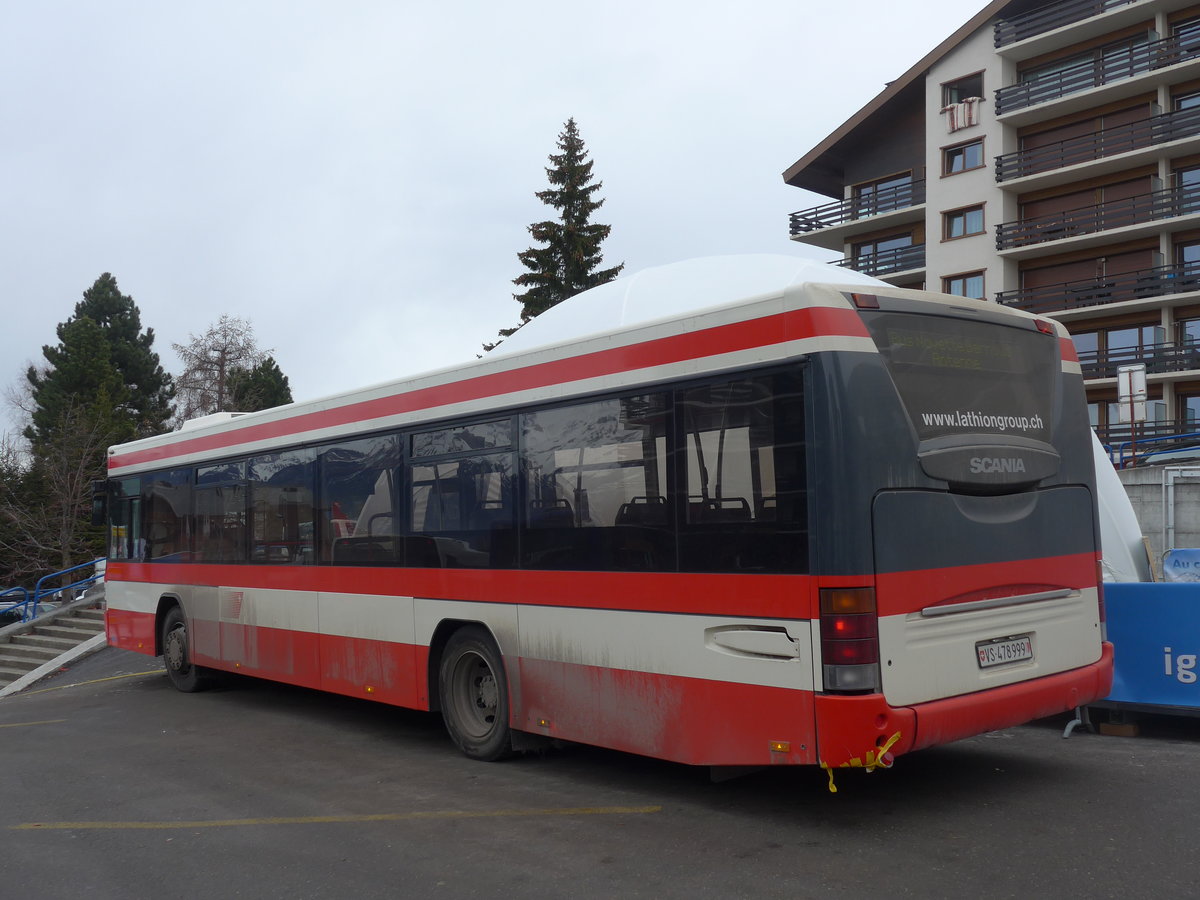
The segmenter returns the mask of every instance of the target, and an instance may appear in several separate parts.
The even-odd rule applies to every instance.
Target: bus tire
[[[161,637],[164,665],[168,679],[177,690],[189,693],[203,690],[209,686],[210,680],[206,675],[207,670],[192,664],[186,618],[181,608],[177,605],[171,607],[164,616]]]
[[[439,692],[441,709],[446,728],[455,745],[469,758],[485,761],[499,760],[512,754],[508,690],[502,655],[487,630],[477,626],[465,626],[454,633],[447,643],[439,668]]]

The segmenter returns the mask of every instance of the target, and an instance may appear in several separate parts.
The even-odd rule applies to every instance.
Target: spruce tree
[[[267,356],[263,361],[250,369],[236,368],[230,372],[228,382],[231,410],[247,412],[261,410],[291,403],[293,399],[288,379],[272,356]]]
[[[605,201],[595,197],[603,182],[593,181],[592,164],[574,119],[569,118],[558,138],[559,153],[549,155],[551,166],[546,169],[551,188],[536,193],[537,199],[558,211],[558,218],[535,223],[527,227],[530,234],[539,245],[518,253],[518,258],[527,270],[512,282],[525,290],[512,296],[522,305],[521,325],[575,294],[612,280],[620,273],[624,263],[602,270],[601,243],[609,236],[611,226],[591,222],[591,216]],[[500,331],[502,337],[510,335],[516,328]]]
[[[57,326],[59,345],[42,347],[47,366],[43,371],[31,366],[27,374],[33,403],[31,428],[25,432],[34,442],[48,438],[47,429],[60,419],[64,400],[75,397],[76,405],[95,407],[96,392],[103,383],[113,423],[121,439],[152,435],[166,430],[174,392],[170,376],[163,370],[153,349],[154,329],[142,330],[138,308],[131,297],[120,293],[115,277],[104,272],[85,293],[71,318]]]
[[[49,367],[45,372],[30,366],[27,376],[33,389],[34,408],[30,411],[31,421],[25,432],[35,453],[53,442],[69,409],[73,420],[83,416],[109,433],[112,442],[132,439],[137,436],[134,420],[129,414],[129,391],[112,359],[111,348],[100,326],[87,316],[70,320],[58,326],[59,344],[42,348]]]

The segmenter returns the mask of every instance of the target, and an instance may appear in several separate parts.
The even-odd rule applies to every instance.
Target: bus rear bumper
[[[814,695],[820,763],[831,768],[871,764],[886,751],[893,756],[1013,726],[1042,717],[1059,714],[1109,695],[1113,672],[1113,645],[1103,642],[1100,659],[1093,664],[1032,680],[906,707],[891,707],[881,694],[854,696]]]
[[[1113,644],[1103,642],[1101,657],[1096,663],[1064,672],[976,693],[911,706],[915,716],[915,733],[911,751],[1021,724],[1036,719],[1065,712],[1107,696],[1111,690],[1113,671]]]

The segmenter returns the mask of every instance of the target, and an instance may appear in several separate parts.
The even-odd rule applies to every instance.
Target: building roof
[[[782,174],[786,183],[831,197],[842,197],[844,182],[841,176],[841,160],[846,149],[856,142],[856,131],[901,96],[910,96],[923,88],[923,77],[930,67],[966,38],[991,19],[1010,7],[1023,10],[1039,4],[1017,0],[993,0],[968,21],[898,78],[890,83],[874,98]]]

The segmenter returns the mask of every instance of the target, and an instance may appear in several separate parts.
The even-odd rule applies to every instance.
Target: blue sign
[[[1200,582],[1200,549],[1173,549],[1166,553],[1163,560],[1163,571],[1164,579],[1169,582]]]
[[[1200,709],[1200,583],[1105,583],[1104,590],[1108,638],[1114,645],[1114,678],[1112,692],[1106,699],[1113,701]]]

